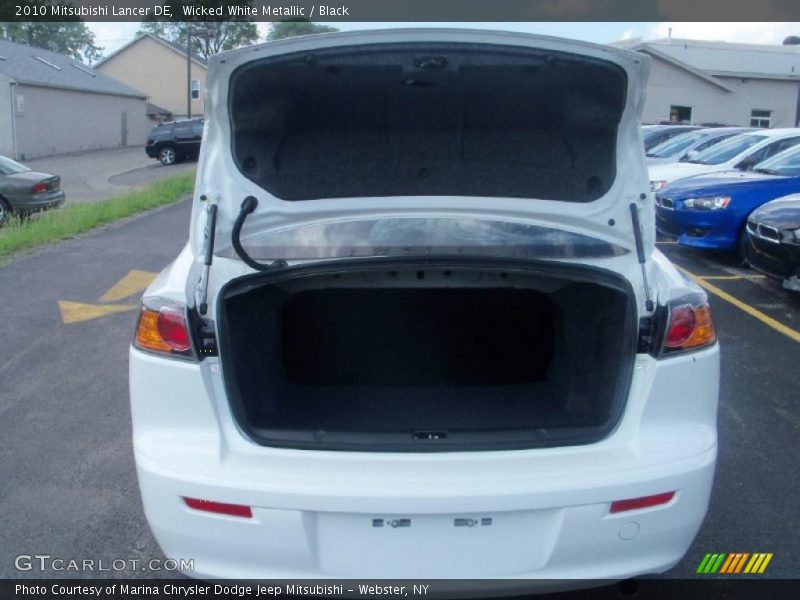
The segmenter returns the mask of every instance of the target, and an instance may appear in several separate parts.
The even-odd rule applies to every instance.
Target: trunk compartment
[[[267,445],[321,449],[409,451],[504,449],[590,443],[604,437],[617,423],[628,388],[636,344],[635,305],[629,283],[604,270],[557,265],[434,260],[420,261],[344,261],[245,277],[229,283],[221,293],[219,307],[220,352],[228,395],[240,426],[256,442]]]

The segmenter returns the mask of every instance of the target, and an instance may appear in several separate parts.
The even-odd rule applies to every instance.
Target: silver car
[[[0,226],[7,222],[12,213],[24,216],[31,213],[61,206],[65,200],[65,194],[60,188],[60,177],[45,173],[35,171],[9,158],[0,155]]]

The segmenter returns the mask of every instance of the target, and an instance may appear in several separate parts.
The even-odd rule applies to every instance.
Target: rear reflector
[[[676,492],[672,491],[655,495],[623,500],[612,502],[609,513],[616,513],[645,508],[666,504],[671,501]]]
[[[224,503],[185,497],[183,497],[184,502],[192,509],[224,515],[248,518],[252,518],[252,512],[249,506],[243,505]]]

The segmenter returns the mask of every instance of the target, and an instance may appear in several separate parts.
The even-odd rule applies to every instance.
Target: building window
[[[772,111],[770,110],[753,109],[751,112],[751,117],[750,124],[752,127],[765,128],[771,128],[771,121]]]
[[[191,99],[198,99],[200,94],[200,84],[199,80],[193,79],[191,82]]]
[[[677,123],[692,123],[692,107],[672,105],[670,108],[670,122]]]

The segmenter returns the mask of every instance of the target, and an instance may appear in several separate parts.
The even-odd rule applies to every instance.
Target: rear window
[[[0,174],[7,175],[29,171],[29,168],[9,158],[0,155]]]
[[[473,196],[534,198],[581,202],[595,201],[607,192],[615,178],[617,128],[624,108],[627,83],[624,70],[609,62],[567,54],[498,46],[458,44],[389,44],[317,51],[255,61],[237,69],[232,76],[229,101],[233,156],[242,174],[278,198],[286,200],[384,196]]]

